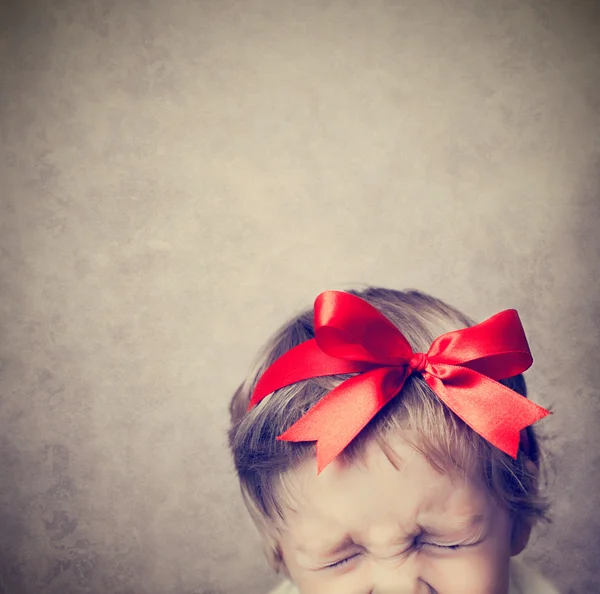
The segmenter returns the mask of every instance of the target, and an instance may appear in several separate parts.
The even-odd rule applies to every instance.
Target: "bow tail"
[[[276,439],[297,442],[316,441],[316,454],[319,473],[341,453],[379,411],[401,390],[407,374],[405,368],[391,367],[382,367],[357,375],[342,383],[326,395],[292,426]]]
[[[452,366],[452,378],[443,380],[429,373],[424,374],[424,379],[442,401],[459,417],[477,433],[499,449],[516,459],[520,441],[521,431],[551,413],[545,409],[496,381],[468,368]]]

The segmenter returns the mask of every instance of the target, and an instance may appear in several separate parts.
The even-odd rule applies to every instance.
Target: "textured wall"
[[[137,0],[3,0],[0,10],[0,593],[261,594],[274,581],[256,547],[258,540],[242,506],[226,449],[227,403],[262,340],[291,313],[310,303],[319,291],[364,283],[421,288],[446,299],[480,319],[510,306],[520,309],[537,361],[528,376],[533,399],[556,410],[543,424],[556,469],[551,477],[556,522],[541,532],[527,555],[568,593],[598,592],[600,429],[598,339],[600,324],[600,4],[594,1],[482,0],[395,2],[388,0]]]

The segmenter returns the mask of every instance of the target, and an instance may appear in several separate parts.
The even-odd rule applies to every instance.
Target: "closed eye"
[[[470,545],[463,544],[443,545],[438,544],[434,543],[421,541],[416,544],[417,550],[427,548],[441,549],[447,551],[454,551],[462,549]]]
[[[339,567],[346,564],[347,563],[353,559],[358,556],[358,552],[357,554],[351,556],[334,563],[326,566],[326,568],[332,568]]]
[[[458,550],[468,546],[471,546],[472,542],[464,543],[460,543],[448,545],[444,545],[438,544],[434,542],[428,541],[426,536],[424,537],[417,537],[414,542],[415,549],[430,548],[441,549],[445,550],[452,551]]]
[[[455,551],[466,547],[471,545],[460,544],[446,545],[440,545],[435,543],[423,542],[422,541],[417,543],[418,544],[418,548],[429,547],[440,549]],[[326,569],[339,567],[345,565],[353,559],[360,555],[357,553],[334,563],[325,566]]]

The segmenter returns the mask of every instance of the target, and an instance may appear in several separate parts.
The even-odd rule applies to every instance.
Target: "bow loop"
[[[429,361],[450,365],[467,367],[496,380],[518,375],[530,367],[533,361],[525,334],[516,310],[510,309],[501,312],[474,326],[444,334],[434,340],[428,352]]]
[[[349,360],[385,365],[402,365],[407,363],[413,352],[408,342],[391,321],[368,303],[350,294],[337,291],[331,291],[319,295],[315,302],[315,338],[319,348],[329,355]]]

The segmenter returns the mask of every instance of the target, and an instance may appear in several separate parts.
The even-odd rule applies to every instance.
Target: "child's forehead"
[[[294,500],[295,514],[303,519],[336,523],[358,515],[380,521],[389,515],[389,521],[408,524],[415,523],[418,517],[424,522],[430,517],[469,517],[485,514],[490,502],[486,491],[476,482],[463,475],[442,473],[431,465],[425,457],[402,439],[393,444],[396,459],[392,460],[377,444],[370,444],[366,449],[362,462],[353,464],[334,463],[317,476],[314,462],[309,461],[297,469],[291,482],[289,492]]]

